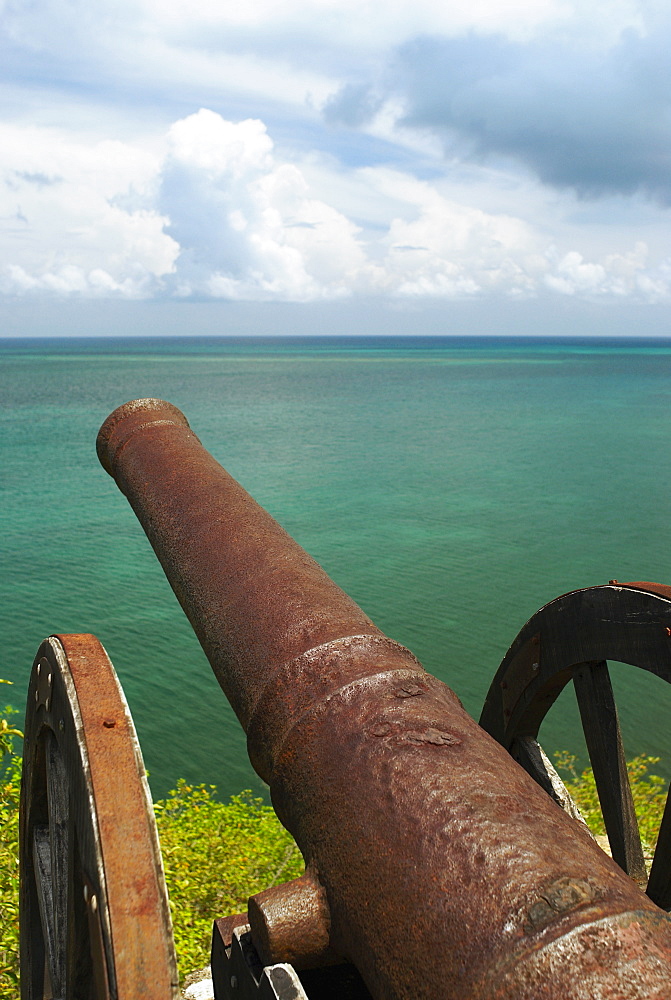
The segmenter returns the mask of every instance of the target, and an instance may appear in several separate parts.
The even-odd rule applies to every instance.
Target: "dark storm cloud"
[[[382,100],[376,95],[371,87],[364,83],[347,83],[340,90],[325,106],[324,115],[327,122],[340,124],[355,128],[366,124],[379,110]]]
[[[474,35],[452,39],[422,37],[409,42],[396,52],[384,90],[400,99],[406,111],[401,123],[438,132],[450,153],[479,160],[506,157],[520,161],[548,185],[573,188],[583,197],[643,191],[667,204],[671,202],[671,62],[669,55],[671,36],[668,22],[644,38],[630,29],[614,45],[599,51],[566,41],[517,43],[501,37]],[[375,108],[373,92],[360,86],[345,88],[327,110],[332,120],[340,115],[347,125],[357,122]]]

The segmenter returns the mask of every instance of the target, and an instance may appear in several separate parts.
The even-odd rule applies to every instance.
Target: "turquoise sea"
[[[427,668],[455,688],[468,710],[478,718],[491,677],[518,630],[541,605],[568,590],[618,579],[671,580],[671,340],[567,340],[480,338],[121,338],[0,341],[0,486],[1,490],[0,675],[16,684],[1,691],[22,711],[31,660],[42,638],[52,632],[94,632],[107,648],[122,681],[138,728],[153,791],[159,797],[180,778],[216,783],[223,794],[261,786],[248,763],[242,734],[130,508],[94,456],[97,430],[112,408],[137,396],[160,396],[180,406],[206,447],[352,595],[383,630],[412,649]],[[664,773],[671,772],[671,694],[662,682],[628,666],[612,667],[628,754],[660,754]],[[579,722],[569,691],[551,713],[541,735],[546,750],[579,748]]]

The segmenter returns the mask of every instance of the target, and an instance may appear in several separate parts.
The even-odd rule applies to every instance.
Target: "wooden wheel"
[[[480,723],[564,809],[578,818],[577,810],[563,784],[537,742],[539,727],[553,703],[569,681],[573,681],[588,751],[613,858],[662,909],[671,910],[671,804],[668,796],[650,874],[647,875],[626,767],[617,712],[606,660],[614,660],[647,670],[671,683],[671,588],[651,583],[618,584],[615,580],[609,585],[575,591],[557,598],[534,615],[517,636],[497,672],[487,696]]]
[[[130,713],[112,665],[103,647],[93,635],[50,636],[39,648],[31,675],[26,716],[20,838],[21,910],[21,1000],[171,1000],[178,996],[174,945],[157,835],[142,758]]]

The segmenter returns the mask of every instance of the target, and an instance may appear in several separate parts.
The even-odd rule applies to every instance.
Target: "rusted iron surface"
[[[342,957],[334,954],[330,948],[330,914],[324,890],[314,874],[307,871],[303,876],[283,885],[271,887],[255,895],[249,900],[248,917],[256,950],[263,964],[270,965],[279,962],[289,962],[297,971],[342,962]]]
[[[112,472],[140,520],[237,716],[246,730],[256,702],[270,675],[279,667],[318,644],[352,634],[381,635],[364,613],[332,583],[326,574],[222,468],[202,447],[179,410],[169,404],[143,399],[114,412],[102,428],[98,440],[98,453],[107,472]]]
[[[29,688],[21,807],[21,936],[22,996],[27,1000],[41,1000],[45,995],[61,998],[95,997],[99,1000],[176,1000],[179,994],[170,918],[152,807],[134,726],[115,673],[103,647],[93,635],[60,635],[47,638],[38,651]],[[42,987],[51,980],[46,994]]]
[[[666,598],[671,599],[671,586],[654,582],[644,581],[638,581],[622,582],[615,580],[609,581],[609,583],[620,588],[629,588],[654,593]]]
[[[273,804],[324,889],[332,951],[355,963],[376,1000],[644,1000],[668,998],[671,975],[671,922],[596,845],[463,710],[454,692],[424,671],[412,653],[381,634],[367,617],[204,450],[179,411],[162,401],[142,400],[119,408],[102,427],[97,444],[101,460],[128,498],[148,536],[222,686],[246,730],[251,761],[271,788]]]

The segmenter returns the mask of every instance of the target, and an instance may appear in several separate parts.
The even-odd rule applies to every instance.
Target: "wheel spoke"
[[[52,971],[56,963],[56,932],[53,916],[53,899],[51,853],[51,846],[48,825],[35,825],[33,832],[33,849],[32,853],[33,867],[39,912],[44,958],[49,977],[49,989],[51,993]]]
[[[51,923],[53,930],[53,940],[46,943],[49,972],[54,998],[58,1000],[66,995],[67,971],[67,949],[68,903],[70,874],[69,869],[70,846],[69,841],[68,792],[67,775],[53,734],[49,732],[46,757],[47,763],[47,786],[49,817],[48,844],[50,853]],[[46,846],[43,842],[39,849],[46,853]]]
[[[647,894],[661,909],[671,910],[671,789],[667,798],[647,887]]]
[[[671,684],[671,587],[648,582],[619,583],[612,581],[608,584],[565,593],[543,607],[521,629],[500,665],[489,689],[480,721],[484,729],[515,756],[521,744],[536,738],[540,727],[568,678],[572,675],[583,727],[613,857],[646,891],[655,904],[671,911],[671,789],[667,800],[649,880],[646,876],[642,847],[631,794],[616,709],[606,660],[641,669]],[[523,748],[520,763],[557,802],[556,787],[543,768],[529,760]]]
[[[645,888],[647,877],[639,833],[627,771],[617,712],[606,661],[582,663],[575,669],[573,679],[585,737],[613,858],[635,881]]]

